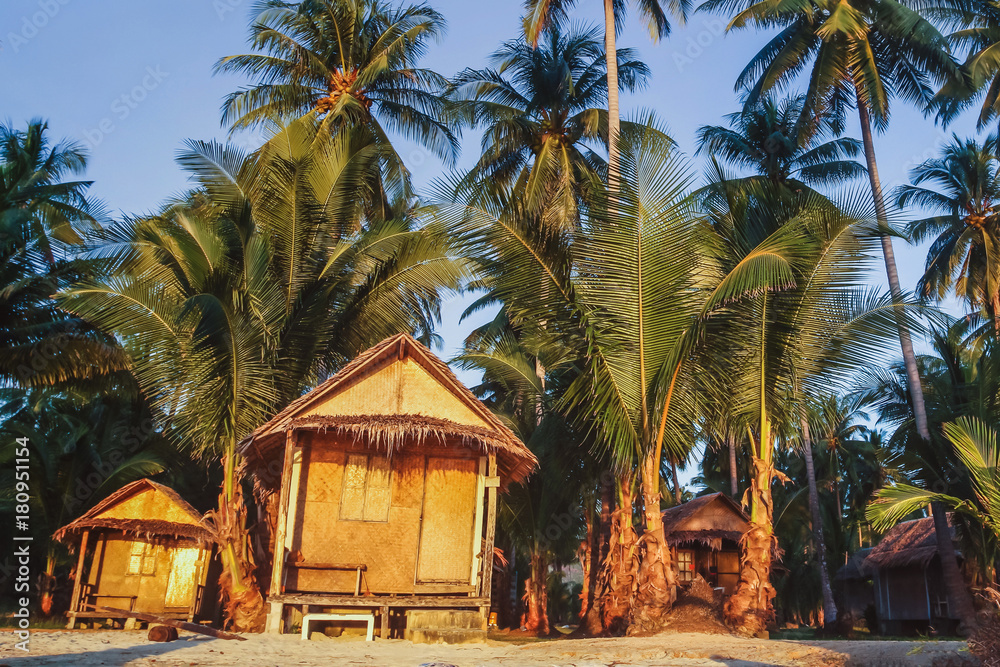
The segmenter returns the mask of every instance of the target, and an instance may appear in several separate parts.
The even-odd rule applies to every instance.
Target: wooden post
[[[285,546],[287,529],[292,461],[295,445],[294,430],[290,428],[286,433],[286,441],[280,490],[278,513],[273,551],[272,575],[269,593],[269,598],[281,594],[285,560]],[[283,614],[283,604],[271,601],[267,622],[267,632],[280,634]]]
[[[494,546],[496,526],[497,496],[499,481],[497,477],[497,466],[495,453],[490,453],[488,460],[488,478],[486,482],[487,503],[486,516],[486,534],[482,564],[483,570],[481,580],[480,596],[491,600]],[[484,625],[487,630],[490,606],[488,604],[482,612],[484,617]]]
[[[381,612],[381,620],[380,639],[389,639],[389,612],[390,608],[387,606],[382,606],[380,610]]]
[[[84,572],[85,556],[89,538],[89,529],[84,529],[79,549],[78,560],[69,611],[69,620],[67,625],[67,629],[74,629],[76,620],[76,612],[80,610],[79,604],[83,581]]]

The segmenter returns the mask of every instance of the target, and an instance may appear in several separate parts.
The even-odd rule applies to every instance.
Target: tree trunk
[[[776,594],[770,582],[771,559],[776,540],[772,531],[773,511],[771,492],[771,482],[773,470],[769,449],[771,445],[768,433],[762,433],[760,440],[763,457],[753,453],[750,492],[752,506],[750,527],[740,540],[740,578],[735,592],[725,603],[723,612],[725,620],[738,633],[745,636],[766,636],[767,629],[774,619],[774,612],[771,602]]]
[[[585,601],[587,609],[576,632],[586,636],[596,636],[604,631],[602,601],[604,596],[603,583],[605,579],[602,570],[608,557],[612,532],[614,497],[614,481],[605,478],[600,485],[601,504],[598,524],[593,532],[590,550],[590,567],[587,587],[588,595]]]
[[[643,508],[645,529],[640,542],[644,551],[638,573],[638,587],[629,634],[644,634],[660,631],[676,597],[676,579],[674,575],[669,548],[665,540],[660,503],[660,467],[655,448],[644,458],[642,474]]]
[[[938,548],[938,553],[942,566],[942,574],[949,601],[949,608],[960,620],[959,632],[967,635],[971,633],[978,624],[974,605],[965,580],[958,566],[945,506],[936,502],[931,504],[931,508]],[[959,595],[953,596],[951,591],[959,591]]]
[[[822,517],[820,509],[811,440],[808,421],[804,418],[800,418],[803,454],[807,476],[809,505],[813,526],[813,531],[818,559],[823,605],[824,626],[829,627],[836,623],[838,613],[830,581]]]
[[[888,223],[884,200],[878,172],[869,112],[859,94],[857,100],[865,154],[870,183],[881,233],[881,242],[887,277],[893,302],[900,302],[902,295],[891,239],[888,233]],[[935,529],[950,608],[958,615],[963,631],[968,632],[977,625],[972,598],[961,577],[946,521],[939,524],[935,519]],[[921,438],[929,443],[931,439],[924,397],[910,334],[901,316],[898,321],[900,341],[916,428]]]
[[[540,636],[546,636],[550,633],[549,620],[547,614],[547,582],[548,564],[543,550],[536,545],[531,554],[530,561],[530,577],[525,580],[525,592],[524,596],[525,608],[525,616],[523,624],[526,631],[534,633]]]
[[[40,608],[43,615],[47,616],[52,612],[53,598],[57,581],[55,576],[56,556],[54,548],[50,547],[46,555],[45,566],[45,570],[38,576],[38,586],[40,594]]]
[[[263,598],[257,585],[248,533],[245,524],[246,511],[239,481],[236,477],[236,464],[235,443],[232,443],[225,456],[223,489],[219,496],[219,508],[211,513],[218,536],[223,571],[219,579],[226,617],[226,625],[230,624],[235,632],[262,632],[266,618]]]
[[[731,497],[739,503],[739,490],[737,464],[736,440],[731,433],[726,438],[728,448],[729,460],[729,469]]]
[[[608,149],[609,153],[608,168],[608,187],[610,192],[616,192],[619,181],[619,158],[618,139],[620,132],[619,92],[616,47],[616,35],[614,5],[613,0],[604,0],[605,34],[606,60],[608,87]]]
[[[637,539],[632,520],[633,506],[632,473],[626,473],[618,482],[619,492],[618,505],[611,517],[611,533],[609,537],[609,550],[602,569],[601,578],[602,593],[600,603],[603,631],[615,634],[623,634],[630,623],[631,604],[638,574]]]
[[[682,493],[679,481],[677,465],[676,461],[671,460],[671,469],[673,489],[675,504],[679,505],[682,501]]]

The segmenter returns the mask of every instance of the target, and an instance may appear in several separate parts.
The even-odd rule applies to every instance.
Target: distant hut
[[[851,554],[846,563],[836,571],[833,581],[833,593],[838,612],[838,618],[849,616],[856,626],[859,621],[869,619],[868,610],[874,607],[875,602],[873,585],[865,567],[865,560],[872,549],[862,548]],[[871,631],[876,632],[877,628],[871,627]]]
[[[952,632],[957,628],[958,619],[949,607],[940,561],[933,518],[927,518],[903,522],[892,528],[870,552],[864,562],[864,569],[873,576],[876,608],[880,632],[884,634],[909,634],[933,627],[940,632]]]
[[[79,618],[128,618],[92,610],[91,605],[156,614],[164,617],[190,621],[216,615],[214,584],[208,584],[214,541],[213,534],[202,522],[202,515],[170,488],[143,478],[114,492],[79,518],[55,532],[54,538],[76,550],[78,556],[67,626],[71,630]],[[130,627],[134,621],[127,619],[125,627]]]
[[[391,612],[395,628],[404,612],[423,609],[463,610],[485,616],[489,610],[498,490],[528,477],[538,460],[431,352],[408,335],[396,335],[369,349],[324,383],[291,404],[241,444],[245,472],[253,476],[257,498],[267,508],[271,557],[268,632],[282,632],[292,620],[291,613],[317,613],[350,610],[380,616],[381,636],[388,636]]]
[[[693,580],[700,574],[711,586],[722,589],[725,596],[732,595],[738,583],[740,574],[739,540],[749,527],[749,518],[735,502],[722,492],[698,497],[680,505],[663,511],[665,539],[671,548],[679,582],[683,584]]]

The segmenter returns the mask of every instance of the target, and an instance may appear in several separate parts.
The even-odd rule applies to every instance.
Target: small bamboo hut
[[[297,613],[360,611],[381,616],[381,637],[400,626],[403,613],[423,609],[466,610],[486,616],[489,608],[498,492],[523,479],[537,466],[537,458],[432,353],[408,335],[396,335],[369,349],[320,386],[292,403],[240,444],[244,473],[253,476],[256,498],[267,510],[271,568],[270,574],[268,632],[282,632]]]
[[[882,539],[870,552],[864,562],[864,570],[873,577],[876,609],[880,633],[893,635],[925,632],[930,626],[941,632],[952,632],[958,627],[958,620],[950,610],[941,567],[933,518],[929,517],[899,523],[885,534]]]
[[[214,542],[213,533],[202,523],[202,515],[170,488],[145,478],[129,484],[110,495],[76,520],[58,530],[53,538],[76,550],[78,557],[67,625],[71,630],[81,618],[121,618],[129,628],[134,620],[94,610],[90,607],[99,606],[155,614],[163,617],[191,621],[215,616],[215,596],[208,582]]]
[[[712,587],[723,589],[723,595],[728,596],[733,593],[738,583],[740,574],[739,540],[749,527],[749,518],[735,502],[721,492],[698,497],[662,512],[666,542],[671,547],[678,580],[681,585],[694,580],[699,573]]]

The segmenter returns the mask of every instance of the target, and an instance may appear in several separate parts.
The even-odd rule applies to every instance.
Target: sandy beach
[[[178,640],[165,643],[149,642],[144,631],[33,631],[28,655],[13,648],[10,632],[4,632],[0,655],[0,667],[28,667],[56,665],[97,665],[141,667],[183,667],[237,664],[241,667],[292,666],[469,667],[492,665],[536,667],[617,667],[669,665],[750,667],[768,665],[795,665],[809,667],[852,665],[922,665],[940,667],[975,664],[963,642],[792,641],[743,639],[725,635],[682,633],[639,638],[567,639],[521,643],[498,641],[454,646],[418,644],[403,640],[377,640],[372,642],[344,639],[305,641],[294,635],[251,635],[247,641],[224,641],[182,632]]]

